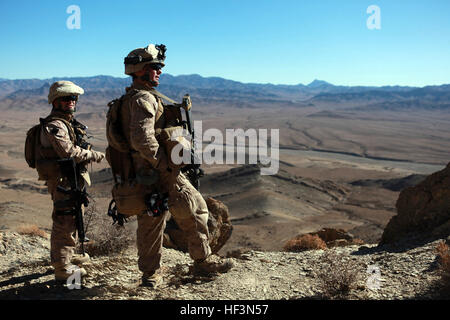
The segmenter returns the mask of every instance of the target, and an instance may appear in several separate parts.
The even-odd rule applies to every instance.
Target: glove
[[[95,151],[91,151],[92,153],[92,160],[93,160],[98,163],[99,163],[105,158],[105,154],[101,152]]]

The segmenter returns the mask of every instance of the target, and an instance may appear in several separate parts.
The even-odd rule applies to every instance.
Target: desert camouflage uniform
[[[164,128],[166,123],[162,102],[160,98],[151,93],[148,87],[133,83],[124,97],[121,112],[123,131],[130,146],[134,151],[133,156],[133,161],[136,174],[143,176],[151,176],[154,169],[159,173],[158,191],[169,194],[169,203],[170,213],[181,229],[187,234],[189,254],[193,260],[203,260],[212,253],[208,241],[208,209],[205,201],[202,196],[192,185],[182,172],[174,168],[170,168],[164,149],[159,144],[155,134],[155,129]],[[156,217],[149,216],[145,213],[138,215],[137,244],[139,258],[138,262],[139,268],[145,275],[150,275],[160,268],[160,264],[164,231],[168,212]]]
[[[72,215],[60,215],[56,214],[57,209],[62,210],[67,208],[61,207],[55,208],[58,201],[70,200],[69,196],[57,190],[58,185],[66,189],[71,188],[66,178],[61,176],[57,170],[52,173],[48,173],[45,178],[49,193],[50,193],[54,204],[52,215],[53,222],[51,236],[51,263],[57,271],[69,267],[76,243],[76,234],[75,217]],[[47,122],[42,127],[40,135],[40,141],[44,149],[53,150],[55,158],[73,158],[77,163],[97,160],[101,153],[91,150],[87,150],[77,146],[71,138],[69,131],[66,125],[63,121],[54,119]],[[49,117],[61,118],[70,122],[73,116],[70,114],[54,111],[53,110]],[[85,183],[85,179],[79,179],[80,186],[84,187]],[[89,177],[87,171],[82,176],[89,182]]]

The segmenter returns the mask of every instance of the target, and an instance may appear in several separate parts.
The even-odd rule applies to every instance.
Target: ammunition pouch
[[[135,180],[133,180],[115,184],[112,190],[112,196],[116,204],[117,211],[126,217],[141,214],[146,212],[152,215],[156,215],[154,210],[155,208],[154,199],[155,201],[154,195],[157,194],[156,189],[156,183],[159,179],[159,175],[157,171],[153,170],[151,175],[136,174]],[[158,197],[156,202],[160,202]]]
[[[70,215],[70,211],[74,215],[76,214],[76,210],[79,200],[86,208],[88,205],[89,201],[87,195],[88,194],[82,194],[80,199],[74,198],[74,195],[69,193],[71,192],[61,186],[57,186],[57,191],[62,193],[66,195],[66,197],[67,198],[54,201],[54,208],[58,216],[59,215]]]
[[[76,204],[76,201],[73,199],[69,199],[65,200],[58,200],[54,202],[54,205],[55,209],[60,209],[75,208]]]
[[[149,187],[143,184],[133,181],[131,182],[128,181],[124,182],[115,184],[112,190],[112,196],[115,201],[118,212],[126,217],[129,217],[134,215],[138,215],[146,212],[148,208],[146,202],[146,194],[150,193]]]
[[[146,175],[138,173],[136,174],[136,178],[135,178],[137,183],[140,184],[150,187],[153,187],[155,184],[159,179],[159,174],[156,170],[152,170],[152,174],[150,175]]]
[[[64,200],[60,200],[54,201],[54,206],[55,214],[58,216],[75,216],[76,214],[76,203],[74,199],[68,199]]]
[[[112,189],[112,197],[115,203],[115,209],[119,215],[120,213],[125,217],[142,214],[148,211],[148,206],[146,203],[146,196],[154,190],[159,179],[159,173],[155,170],[150,170],[147,172],[138,171],[136,174],[133,162],[133,154],[121,152],[109,145],[106,152],[106,157],[113,171],[113,175],[115,183]]]
[[[56,176],[61,176],[60,168],[59,167],[55,158],[54,160],[47,159],[36,160],[36,169],[38,173],[38,179],[41,180],[48,180],[55,177]]]
[[[55,210],[55,214],[58,216],[75,216],[76,214],[76,213],[75,209],[71,210]]]

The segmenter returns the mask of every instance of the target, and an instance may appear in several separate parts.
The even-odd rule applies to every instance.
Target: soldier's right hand
[[[93,160],[98,163],[99,163],[105,158],[105,154],[101,152],[95,151],[91,151],[93,156]]]

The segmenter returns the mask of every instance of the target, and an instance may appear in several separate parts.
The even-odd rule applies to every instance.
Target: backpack
[[[123,132],[121,122],[121,108],[124,95],[108,103],[109,108],[106,117],[107,117],[106,124],[106,135],[108,143],[106,150],[106,158],[112,170],[113,175],[116,185],[118,182],[117,175],[124,179],[124,177],[134,177],[134,169],[131,154],[132,151]]]
[[[36,169],[36,149],[38,144],[40,144],[40,132],[41,124],[37,124],[28,130],[26,135],[25,146],[24,151],[25,159],[30,168]]]
[[[70,137],[73,142],[75,141],[75,134],[74,130],[68,121],[64,119],[57,117],[50,116],[48,117],[39,119],[40,123],[34,126],[27,131],[25,143],[24,148],[24,156],[26,161],[30,168],[37,169],[39,170],[38,165],[39,160],[46,159],[49,155],[53,153],[52,150],[44,150],[40,140],[40,135],[42,126],[49,122],[53,120],[60,120],[65,124],[68,129]]]
[[[107,113],[106,130],[106,135],[109,146],[120,152],[126,153],[130,152],[130,148],[124,134],[123,135],[122,128],[120,118],[120,110],[122,105],[123,95],[119,99],[115,99],[108,103],[109,108]]]
[[[108,214],[112,216],[115,211],[120,222],[123,218],[139,214],[147,209],[147,205],[145,201],[146,186],[136,182],[133,162],[131,153],[132,151],[123,132],[120,118],[123,95],[119,99],[115,99],[108,103],[108,108],[106,126],[106,135],[108,143],[106,150],[106,158],[112,170],[114,181],[114,185],[111,191],[113,200],[110,203],[110,207]],[[124,180],[125,176],[129,180]],[[113,209],[113,203],[116,203]],[[118,223],[123,224],[123,221]]]

